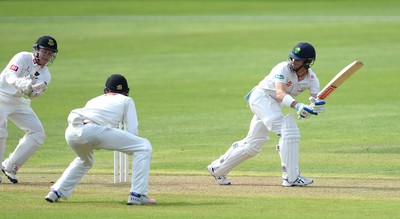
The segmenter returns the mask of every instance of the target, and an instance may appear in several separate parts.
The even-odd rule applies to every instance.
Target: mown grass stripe
[[[5,22],[48,21],[57,21],[61,22],[78,21],[140,21],[147,20],[151,21],[154,20],[177,21],[216,21],[323,21],[328,22],[347,21],[368,22],[375,21],[396,22],[400,21],[400,16],[265,16],[259,15],[261,16],[234,15],[230,16],[230,15],[215,16],[211,15],[201,16],[155,16],[151,15],[139,16],[134,15],[130,16],[66,16],[34,17],[0,17],[0,22]]]

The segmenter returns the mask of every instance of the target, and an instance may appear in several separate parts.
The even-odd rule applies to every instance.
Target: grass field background
[[[43,96],[33,101],[32,105],[44,125],[47,135],[46,142],[20,170],[18,176],[21,183],[14,185],[4,179],[0,186],[1,218],[120,218],[135,217],[158,218],[272,218],[282,217],[333,218],[398,218],[400,214],[400,142],[399,132],[400,116],[398,91],[399,69],[398,52],[400,48],[400,1],[243,1],[120,1],[0,1],[0,37],[0,66],[5,66],[14,54],[20,51],[30,51],[32,45],[39,36],[49,34],[57,39],[60,51],[55,62],[50,68],[53,78],[49,88]],[[315,178],[315,184],[304,188],[281,188],[279,156],[274,148],[278,138],[273,135],[260,154],[237,167],[230,175],[234,185],[230,187],[217,186],[206,170],[206,166],[223,153],[235,141],[245,137],[252,114],[242,97],[267,74],[274,65],[285,59],[293,46],[300,41],[312,42],[317,51],[317,60],[313,68],[323,86],[346,65],[359,58],[366,65],[330,97],[325,114],[298,122],[301,132],[300,165],[304,176]],[[74,108],[82,107],[88,99],[101,94],[106,78],[113,73],[121,73],[127,77],[138,110],[140,135],[150,140],[154,150],[151,169],[150,195],[158,200],[157,206],[125,206],[130,184],[125,183],[116,185],[112,183],[112,151],[95,151],[95,164],[69,200],[54,204],[47,203],[43,199],[52,184],[75,157],[63,139],[67,115]],[[7,142],[6,155],[13,151],[23,133],[10,122]],[[304,94],[297,99],[306,102],[309,95]],[[296,113],[290,109],[285,109],[285,113]]]

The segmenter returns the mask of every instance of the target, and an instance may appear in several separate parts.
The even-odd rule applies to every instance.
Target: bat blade
[[[324,100],[335,90],[342,84],[351,76],[355,73],[364,65],[362,61],[356,60],[344,68],[320,91],[317,96],[319,100]]]

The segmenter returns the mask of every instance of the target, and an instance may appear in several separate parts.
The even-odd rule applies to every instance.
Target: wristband
[[[291,105],[295,100],[291,95],[287,94],[286,94],[283,99],[282,102],[282,104],[287,105],[285,106],[291,107]]]

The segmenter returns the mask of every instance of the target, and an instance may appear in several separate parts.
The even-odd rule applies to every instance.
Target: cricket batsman
[[[47,88],[50,83],[51,75],[47,67],[52,64],[55,59],[58,52],[57,46],[57,42],[52,36],[43,36],[38,38],[36,42],[33,46],[33,52],[20,52],[15,55],[0,74],[0,161],[2,161],[1,170],[12,183],[19,183],[16,176],[17,172],[22,166],[44,142],[45,138],[45,133],[42,124],[30,105],[32,99],[41,95]],[[26,133],[20,140],[14,151],[3,161],[3,157],[5,152],[6,139],[8,134],[7,129],[8,120],[12,121],[15,125]]]
[[[316,53],[314,48],[311,44],[304,42],[300,42],[290,51],[288,61],[284,61],[276,65],[266,77],[245,96],[254,115],[250,123],[250,127],[247,135],[244,139],[234,142],[230,148],[221,156],[208,165],[208,171],[216,180],[219,185],[230,185],[231,181],[227,177],[228,173],[234,168],[248,159],[257,155],[262,149],[264,144],[269,140],[269,136],[271,132],[277,134],[279,141],[277,148],[279,152],[281,161],[281,166],[283,171],[282,178],[282,186],[286,187],[297,186],[305,186],[311,184],[314,180],[310,178],[306,178],[300,175],[299,160],[299,153],[300,133],[293,114],[289,114],[285,116],[282,112],[282,106],[286,106],[294,109],[300,118],[308,119],[313,115],[317,115],[325,110],[325,102],[317,100],[317,95],[320,88],[319,81],[316,75],[310,68],[314,63],[316,58]],[[308,89],[310,96],[310,104],[300,103],[293,98]]]

